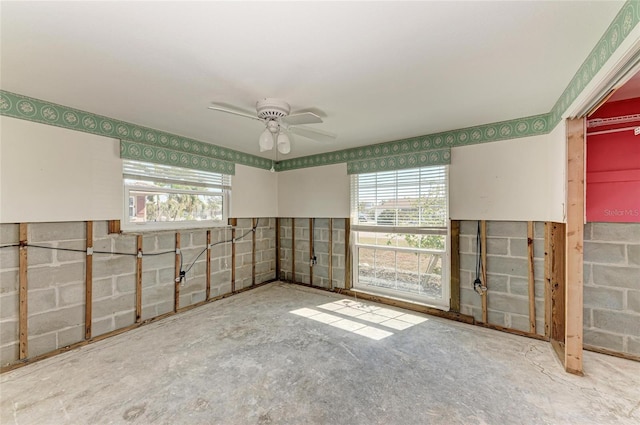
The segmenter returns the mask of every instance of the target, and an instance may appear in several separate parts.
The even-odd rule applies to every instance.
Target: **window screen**
[[[351,201],[352,201],[353,222],[362,225],[368,225],[402,227],[446,227],[448,218],[447,166],[433,166],[411,169],[352,175]]]

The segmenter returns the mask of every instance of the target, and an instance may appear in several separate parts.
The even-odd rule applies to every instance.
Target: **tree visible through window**
[[[448,186],[446,165],[413,169],[364,174],[352,176],[352,228],[355,234],[354,259],[354,283],[356,288],[412,299],[435,305],[448,307],[448,243]]]
[[[230,190],[230,176],[218,173],[211,173],[162,165],[124,160],[123,172],[125,187],[125,195],[128,208],[127,224],[151,224],[156,227],[170,227],[171,223],[212,225],[225,223],[228,194]]]

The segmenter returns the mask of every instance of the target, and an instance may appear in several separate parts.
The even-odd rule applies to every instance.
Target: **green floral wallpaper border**
[[[434,165],[448,165],[451,161],[451,151],[450,148],[438,149],[390,156],[383,158],[374,158],[347,162],[347,174],[357,174],[413,168]]]
[[[640,22],[640,0],[628,0],[623,6],[599,41],[589,54],[551,110],[550,115],[550,121],[551,129],[555,127],[560,121],[563,114],[581,93],[587,85],[602,68],[623,41]]]
[[[379,169],[386,169],[388,162],[384,160],[390,156],[422,153],[447,147],[448,148],[543,134],[549,133],[549,113],[515,120],[495,123],[407,139],[332,152],[281,161],[276,165],[276,170],[284,171],[315,166],[365,160],[377,160]]]
[[[583,63],[549,113],[528,117],[367,146],[280,161],[275,168],[280,171],[346,162],[351,173],[362,169],[365,163],[369,169],[389,169],[391,163],[400,168],[400,157],[408,161],[414,155],[455,147],[546,134],[550,132],[562,119],[562,115],[588,84],[640,21],[640,0],[627,0],[604,34]],[[235,163],[265,169],[271,168],[271,160],[187,138],[55,104],[0,90],[0,114],[13,117],[114,138],[122,140],[121,153],[131,159],[137,155],[155,161],[167,161],[166,163],[197,168],[229,170]]]
[[[235,175],[235,164],[231,162],[219,160],[198,155],[173,150],[152,145],[148,145],[125,140],[121,140],[120,145],[120,153],[121,158],[137,160],[194,169],[222,173],[231,175]]]
[[[187,138],[106,117],[9,92],[0,89],[0,115],[4,115],[17,118],[118,139],[166,150],[184,153],[199,157],[210,159],[214,164],[216,159],[225,162],[236,163],[269,170],[272,164],[271,160]]]

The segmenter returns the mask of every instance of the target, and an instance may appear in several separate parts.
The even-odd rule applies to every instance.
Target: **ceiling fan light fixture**
[[[256,103],[256,114],[231,105],[213,102],[208,108],[212,110],[226,113],[263,122],[267,128],[259,135],[259,152],[269,151],[276,147],[278,153],[287,154],[291,152],[292,141],[290,136],[282,133],[285,131],[289,134],[296,134],[312,140],[331,142],[336,138],[336,134],[305,126],[305,124],[318,124],[323,122],[322,118],[315,113],[302,111],[291,113],[291,106],[283,100],[274,98],[263,98]]]
[[[291,143],[289,138],[286,134],[282,133],[280,133],[277,138],[277,148],[279,152],[283,154],[287,154],[290,153],[291,149]]]
[[[260,134],[259,138],[259,142],[260,152],[264,152],[273,149],[274,145],[274,138],[273,133],[268,129],[270,128],[265,128],[265,130]]]

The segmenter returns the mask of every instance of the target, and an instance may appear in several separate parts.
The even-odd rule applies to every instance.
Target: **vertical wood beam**
[[[180,307],[180,300],[179,302],[181,279],[180,275],[181,267],[181,237],[179,232],[176,232],[175,239],[175,253],[176,251],[175,259],[175,269],[174,292],[174,312],[178,311]]]
[[[565,331],[566,327],[565,316],[566,295],[565,290],[565,226],[563,223],[552,223],[551,253],[552,257],[551,266],[551,340],[561,342],[564,346],[565,340]],[[562,361],[564,365],[564,354]]]
[[[534,248],[533,244],[534,240],[534,223],[530,220],[527,224],[527,234],[528,256],[528,286],[529,308],[529,313],[530,333],[536,333],[536,320],[535,297],[535,287],[534,264]]]
[[[313,226],[314,220],[313,218],[309,218],[309,258],[310,256],[309,265],[310,263],[309,270],[309,274],[310,278],[309,282],[312,287],[313,285],[313,256],[314,248],[313,244],[314,238]]]
[[[482,253],[481,254],[482,278],[482,282],[484,286],[488,289],[487,275],[487,240],[486,221],[481,219],[480,226],[481,226],[480,231]],[[483,323],[488,324],[488,290],[483,291],[481,299],[482,303],[482,319]]]
[[[456,312],[460,312],[460,258],[459,245],[460,221],[456,220],[452,220],[450,225],[451,231],[451,246],[450,251],[451,255],[450,276],[450,310]]]
[[[231,250],[231,291],[235,293],[236,287],[236,230],[234,226],[231,230],[232,241]]]
[[[91,338],[92,334],[92,279],[93,261],[92,263],[93,255],[93,221],[86,221],[86,256],[85,279],[85,339],[87,340]]]
[[[552,261],[552,227],[553,223],[549,222],[544,222],[544,241],[545,245],[544,252],[544,300],[545,304],[544,323],[545,328],[544,333],[546,337],[551,337],[552,311],[552,281],[551,277]]]
[[[108,234],[117,234],[121,233],[121,221],[119,220],[108,220],[107,225],[108,223]]]
[[[333,218],[329,218],[329,224],[328,247],[328,271],[329,289],[333,289],[333,267],[332,263],[333,249]]]
[[[291,224],[292,238],[292,245],[291,243],[292,254],[291,258],[292,264],[292,282],[296,282],[295,271],[295,218],[291,218],[292,222]]]
[[[352,256],[350,244],[350,218],[345,218],[345,289],[351,289],[351,279],[352,263],[351,265],[352,260]]]
[[[585,119],[581,118],[567,119],[567,214],[565,247],[566,251],[565,268],[565,371],[577,374],[582,374],[583,326],[583,240],[584,223],[585,179]]]
[[[142,265],[143,239],[142,235],[137,235],[137,248],[136,271],[136,308],[135,312],[136,317],[135,322],[140,324],[142,315]]]
[[[252,236],[252,286],[256,284],[256,251],[257,223],[257,219],[253,217],[252,222],[252,231],[253,229]]]
[[[26,359],[28,356],[28,278],[27,272],[28,264],[27,250],[28,236],[28,227],[27,223],[20,223],[19,226],[19,360]]]
[[[207,230],[206,235],[207,250],[206,255],[206,300],[210,300],[211,290],[211,239],[212,235],[211,234],[211,230]]]
[[[275,278],[280,281],[281,277],[281,267],[280,260],[281,262],[280,243],[280,227],[281,225],[279,216],[275,218],[276,223],[275,236],[276,240],[275,247],[276,252],[275,253],[275,258],[276,262],[275,266],[276,270],[276,274]]]

